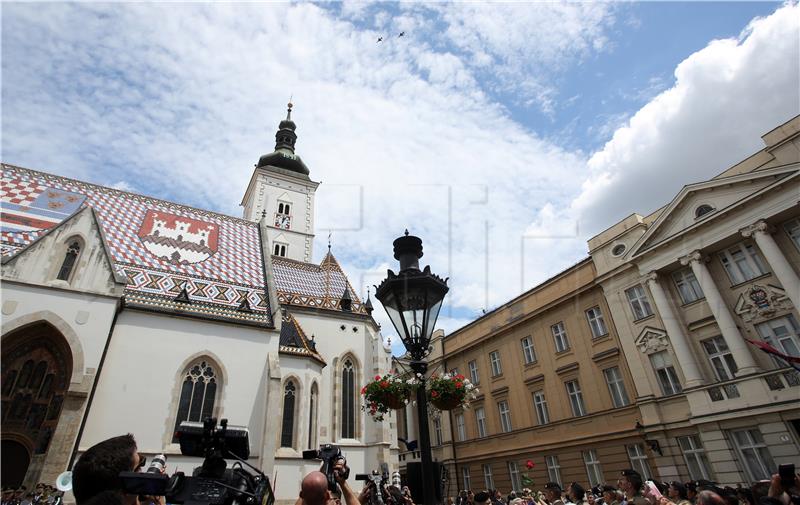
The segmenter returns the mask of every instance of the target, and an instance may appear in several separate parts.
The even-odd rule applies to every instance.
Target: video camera
[[[326,475],[328,484],[328,489],[333,492],[337,492],[337,482],[334,475],[334,468],[337,462],[341,459],[345,459],[339,447],[331,444],[322,444],[318,450],[307,450],[302,452],[303,459],[315,459],[322,460],[323,464],[320,471]],[[345,479],[349,477],[349,468],[346,467]]]
[[[360,481],[368,481],[367,486],[371,486],[372,490],[370,496],[370,505],[384,505],[389,496],[384,497],[383,492],[389,484],[390,477],[387,463],[381,463],[381,474],[374,470],[369,474],[356,474],[355,480]]]
[[[177,472],[171,477],[158,473],[124,472],[120,473],[125,493],[150,496],[165,496],[168,504],[201,505],[273,505],[275,498],[269,479],[265,474],[245,460],[249,457],[249,435],[246,427],[228,426],[227,419],[222,419],[218,428],[216,418],[209,418],[202,423],[182,421],[176,433],[183,456],[204,457],[203,465],[194,469],[192,476],[187,476],[182,472]],[[236,460],[230,469],[227,468],[226,458]],[[252,471],[245,470],[244,466],[249,467]]]

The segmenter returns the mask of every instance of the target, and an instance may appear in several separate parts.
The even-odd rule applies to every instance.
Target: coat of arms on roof
[[[49,229],[58,224],[75,212],[86,199],[85,195],[78,193],[59,189],[39,184],[36,180],[4,177],[2,181],[2,190],[0,194],[2,198],[2,232],[30,232]]]
[[[754,284],[739,296],[735,308],[735,312],[747,322],[751,322],[756,319],[771,317],[779,310],[784,309],[791,309],[792,305],[787,296],[784,289],[777,286],[769,285],[765,286]]]
[[[163,260],[176,265],[198,263],[207,259],[217,251],[219,230],[218,225],[201,220],[159,211],[148,210],[139,229],[138,235],[148,251]]]

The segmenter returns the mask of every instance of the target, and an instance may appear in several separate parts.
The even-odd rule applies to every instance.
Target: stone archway
[[[70,384],[73,370],[72,354],[68,343],[59,330],[48,322],[40,321],[17,329],[3,336],[0,351],[2,358],[2,386],[0,393],[2,404],[2,481],[17,479],[17,473],[22,473],[26,484],[37,483],[46,465],[48,452],[59,421]]]

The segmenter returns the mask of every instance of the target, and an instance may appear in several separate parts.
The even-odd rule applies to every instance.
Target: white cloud
[[[659,94],[632,116],[627,124],[617,130],[609,142],[588,161],[591,176],[584,181],[581,193],[573,200],[571,213],[588,233],[598,232],[632,212],[647,214],[666,204],[683,185],[711,177],[763,147],[760,136],[800,112],[800,8],[796,4],[784,6],[768,17],[754,20],[738,39],[715,40],[680,63],[676,69],[673,86]]]

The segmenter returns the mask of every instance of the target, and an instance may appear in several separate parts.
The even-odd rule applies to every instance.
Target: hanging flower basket
[[[478,391],[470,381],[460,374],[453,375],[446,373],[440,376],[434,375],[427,381],[427,396],[430,403],[439,410],[451,410],[458,407],[467,408],[470,401],[476,397]]]
[[[416,390],[419,382],[414,378],[410,378],[398,375],[388,374],[382,376],[376,375],[372,381],[362,388],[361,393],[364,399],[361,409],[366,412],[376,421],[384,421],[384,415],[391,410],[404,408],[408,402],[412,392]]]

